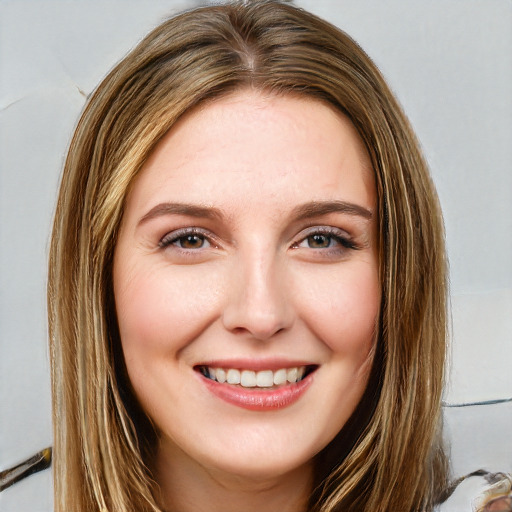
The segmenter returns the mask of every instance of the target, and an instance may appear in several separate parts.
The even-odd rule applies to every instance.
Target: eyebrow
[[[341,213],[371,219],[373,215],[370,210],[362,206],[349,202],[337,200],[331,201],[313,201],[300,205],[293,209],[290,217],[298,220],[302,220],[320,216],[332,213]],[[220,210],[214,207],[182,203],[173,203],[165,202],[157,205],[150,210],[138,221],[138,226],[150,220],[161,216],[170,215],[183,215],[198,218],[205,218],[215,220],[222,220],[224,217]]]
[[[332,213],[341,213],[355,216],[359,216],[369,220],[373,217],[372,211],[360,205],[344,201],[336,200],[331,201],[314,201],[306,203],[295,208],[292,213],[292,216],[298,220],[302,220]]]
[[[214,220],[222,219],[223,217],[222,213],[217,208],[206,206],[182,203],[167,203],[161,203],[157,205],[150,210],[139,220],[138,225],[140,225],[150,220],[161,216],[170,215],[182,215],[199,218],[206,218]]]

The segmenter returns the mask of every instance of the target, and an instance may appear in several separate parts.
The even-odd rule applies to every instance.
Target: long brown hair
[[[150,425],[133,400],[124,369],[113,303],[112,258],[125,200],[130,184],[159,140],[183,114],[200,103],[247,86],[278,94],[302,94],[333,105],[351,119],[370,153],[377,186],[382,299],[376,356],[371,379],[361,404],[342,431],[316,458],[316,482],[309,509],[320,512],[335,511],[377,512],[430,510],[446,479],[446,465],[441,443],[440,406],[444,375],[446,331],[446,268],[442,219],[434,187],[410,125],[375,65],[351,38],[331,24],[287,3],[256,1],[195,9],[170,19],[151,32],[100,84],[85,108],[68,150],[55,217],[50,255],[48,295],[54,414],[55,511],[159,511],[149,461],[153,440]]]

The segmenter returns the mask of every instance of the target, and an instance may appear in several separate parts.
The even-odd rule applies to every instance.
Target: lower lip
[[[296,383],[290,384],[274,389],[265,389],[245,388],[233,385],[221,383],[204,377],[202,379],[210,392],[226,402],[248,410],[263,411],[282,409],[291,405],[299,400],[311,384],[313,375],[311,374],[302,380]]]

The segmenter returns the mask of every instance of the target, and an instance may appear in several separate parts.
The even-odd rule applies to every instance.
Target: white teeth
[[[230,384],[240,384],[241,380],[241,375],[239,370],[235,369],[229,369],[227,372],[227,382]]]
[[[278,369],[274,374],[273,381],[274,385],[278,385],[285,384],[287,381],[287,370],[285,369]]]
[[[273,372],[270,370],[266,371],[261,371],[257,372],[256,377],[256,383],[257,387],[272,387],[273,385]]]
[[[220,383],[224,383],[226,380],[226,374],[225,370],[221,368],[216,368],[218,369],[215,369],[216,380]]]
[[[297,382],[298,373],[298,369],[295,367],[296,368],[291,368],[287,370],[287,381],[291,383],[293,383]]]
[[[247,370],[243,370],[241,373],[241,379],[240,384],[244,387],[255,387],[257,384],[256,377],[256,373],[253,371]]]
[[[288,383],[295,383],[303,379],[306,371],[306,366],[300,366],[302,367],[284,368],[275,371],[269,370],[264,370],[256,372],[251,370],[240,370],[232,368],[227,369],[221,368],[203,367],[203,373],[211,379],[221,383],[227,383],[233,385],[240,385],[246,388],[269,388],[273,386],[279,386]]]

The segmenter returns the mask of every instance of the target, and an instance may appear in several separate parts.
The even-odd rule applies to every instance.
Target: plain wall
[[[512,398],[512,1],[506,0],[303,0],[294,2],[326,18],[351,34],[378,64],[415,127],[431,167],[444,211],[451,271],[452,353],[446,403],[455,404]],[[84,101],[108,70],[152,28],[173,12],[195,2],[161,1],[150,2],[99,0],[78,1],[0,0],[0,471],[52,444],[50,390],[45,297],[46,271],[50,226],[66,148]],[[460,474],[483,466],[512,472],[512,408],[509,404],[446,408],[447,433],[452,441],[454,473]],[[51,511],[50,471],[45,472],[0,493],[0,511]]]

